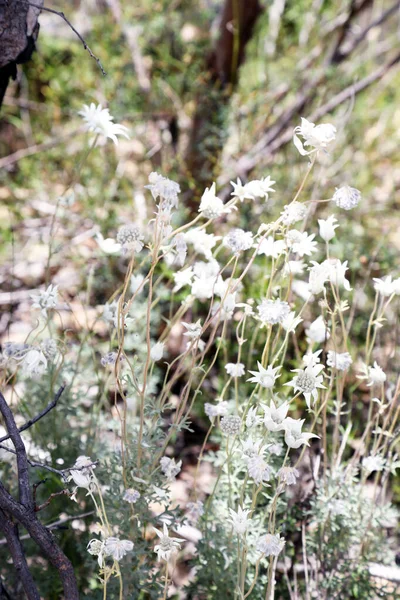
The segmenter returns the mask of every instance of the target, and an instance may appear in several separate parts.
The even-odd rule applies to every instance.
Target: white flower
[[[154,550],[157,554],[159,560],[163,560],[168,561],[171,557],[176,555],[181,546],[179,538],[171,537],[169,535],[168,529],[166,524],[164,523],[162,532],[155,528],[154,529],[157,535],[160,539],[159,543],[155,546]]]
[[[273,400],[270,401],[270,406],[263,406],[264,414],[264,424],[267,430],[273,432],[284,430],[284,423],[287,416],[288,411],[289,407],[289,402],[284,402],[280,407],[276,406]]]
[[[41,350],[33,349],[29,349],[23,358],[22,365],[22,370],[23,374],[27,377],[32,377],[36,378],[44,374],[47,368],[48,362],[44,354]]]
[[[228,404],[226,401],[222,401],[217,404],[213,405],[209,403],[205,403],[204,407],[205,411],[205,414],[211,419],[212,419],[217,416],[223,416],[227,415],[228,411]]]
[[[246,250],[252,247],[253,241],[253,236],[251,232],[247,232],[241,229],[237,228],[230,231],[228,235],[224,237],[224,245],[228,247],[236,256],[241,252]]]
[[[105,239],[101,233],[97,232],[95,235],[95,238],[100,248],[104,253],[109,254],[118,254],[122,248],[121,244],[117,243],[113,238],[107,238]]]
[[[242,184],[241,180],[238,177],[236,183],[232,181],[230,182],[234,189],[230,196],[232,196],[237,197],[242,203],[245,199],[249,199],[254,200],[254,198],[253,194],[251,194],[249,189],[248,189],[246,184]]]
[[[224,434],[233,436],[239,434],[241,429],[242,421],[239,416],[224,416],[221,420],[220,425],[221,429]]]
[[[317,250],[317,242],[313,241],[315,237],[315,234],[308,235],[307,232],[300,232],[297,230],[290,230],[285,237],[288,248],[294,253],[301,257],[305,255],[309,256]]]
[[[155,362],[160,360],[163,358],[164,346],[165,344],[162,342],[158,342],[151,348],[150,353],[151,360]]]
[[[336,219],[334,215],[332,215],[325,220],[322,219],[318,220],[319,228],[319,233],[324,241],[329,242],[335,235],[335,229],[339,226]]]
[[[239,535],[244,535],[251,524],[251,519],[247,517],[252,510],[244,510],[239,506],[237,512],[230,508],[229,510],[231,517],[229,520],[232,526],[234,531]]]
[[[348,370],[352,363],[352,358],[348,352],[342,353],[337,353],[333,351],[328,351],[327,356],[327,365],[340,371],[344,371]]]
[[[140,497],[140,493],[132,488],[127,488],[129,489],[126,489],[123,496],[123,500],[127,502],[132,504],[137,502],[137,501]]]
[[[306,419],[300,419],[296,420],[289,417],[287,417],[285,421],[285,442],[289,448],[296,449],[303,445],[309,445],[309,440],[313,438],[318,438],[318,436],[314,434],[301,431],[303,425]]]
[[[285,331],[290,332],[294,332],[296,328],[303,320],[300,316],[296,316],[295,312],[291,312],[281,321],[281,325]]]
[[[162,457],[160,460],[160,464],[162,473],[166,476],[167,480],[172,481],[174,480],[181,470],[182,460],[181,460],[176,463],[175,460],[168,457]]]
[[[345,277],[345,273],[348,269],[347,267],[348,261],[341,262],[339,259],[333,258],[325,261],[329,266],[329,279],[332,284],[340,287],[344,287],[344,290],[351,291],[350,283]]]
[[[117,234],[117,241],[121,246],[124,252],[131,251],[136,252],[140,252],[144,246],[143,242],[144,236],[142,235],[138,226],[133,224],[129,224],[121,227]]]
[[[307,155],[319,150],[323,150],[328,147],[328,145],[334,141],[336,136],[336,128],[331,124],[324,124],[316,125],[304,118],[301,118],[301,125],[296,127],[294,130],[293,138],[294,144],[302,156]],[[303,142],[298,138],[297,134],[301,135],[304,140]],[[312,149],[307,151],[304,146],[311,146]]]
[[[263,456],[267,446],[263,445],[263,439],[256,440],[250,439],[246,439],[248,440],[241,441],[241,448],[237,450],[241,455],[241,457],[247,465],[249,459],[257,455]]]
[[[296,482],[296,480],[300,475],[299,471],[296,468],[292,467],[282,467],[278,472],[278,477],[279,477],[281,481],[287,485],[294,485]]]
[[[256,546],[256,550],[267,557],[270,556],[278,556],[282,550],[286,542],[281,538],[279,534],[275,535],[267,533],[258,539]]]
[[[221,238],[220,236],[216,236],[213,234],[207,234],[203,229],[194,229],[190,230],[184,234],[185,240],[188,243],[192,244],[196,253],[202,254],[208,259],[212,259],[212,250],[216,244]]]
[[[306,331],[307,340],[309,343],[313,342],[318,343],[322,343],[327,341],[330,336],[330,332],[324,321],[324,320],[321,314],[317,319],[312,322],[309,327]]]
[[[259,424],[261,421],[260,417],[257,416],[258,409],[257,407],[253,407],[248,410],[246,417],[246,426],[247,428],[251,428]]]
[[[91,102],[90,106],[84,105],[82,110],[78,114],[82,117],[85,122],[86,130],[103,136],[112,139],[115,145],[118,145],[117,135],[122,135],[129,140],[128,129],[124,126],[113,122],[113,116],[111,116],[108,109],[103,109],[101,104],[97,105]]]
[[[375,384],[381,384],[385,382],[386,380],[386,375],[382,369],[375,360],[373,367],[369,367],[368,370],[369,381],[367,385],[371,386]]]
[[[187,285],[192,285],[193,275],[193,267],[189,267],[185,269],[177,272],[173,275],[175,284],[173,291],[175,293],[183,287]]]
[[[284,240],[274,240],[273,236],[269,236],[262,240],[259,246],[257,253],[259,255],[263,254],[270,257],[277,258],[286,251],[286,244]]]
[[[299,202],[295,201],[290,204],[284,206],[284,210],[281,213],[282,218],[282,222],[285,226],[289,226],[299,221],[301,221],[306,217],[308,210],[307,206]]]
[[[245,367],[243,363],[228,363],[225,365],[225,369],[230,376],[235,378],[243,376],[245,373]]]
[[[134,275],[131,277],[130,288],[131,293],[134,294],[141,288],[141,291],[143,291],[143,287],[142,284],[144,280],[144,276],[141,274],[137,274],[139,275]]]
[[[40,343],[40,349],[48,360],[50,360],[54,361],[55,357],[57,356],[58,350],[57,342],[51,338],[47,338]]]
[[[220,198],[217,197],[215,193],[216,189],[216,185],[214,182],[210,188],[206,188],[202,196],[199,208],[199,212],[203,214],[207,219],[215,219],[228,212],[230,212],[229,208],[224,207],[223,202]]]
[[[180,186],[175,182],[155,172],[149,174],[149,185],[145,186],[145,188],[150,190],[154,200],[156,200],[160,197],[163,200],[161,208],[168,211],[178,206],[178,195],[180,192]]]
[[[275,181],[271,180],[270,176],[265,177],[260,180],[253,180],[247,183],[245,187],[246,187],[246,192],[250,194],[253,200],[258,197],[263,198],[268,201],[269,192],[274,192],[275,191],[272,186],[275,184]]]
[[[236,292],[231,294],[226,295],[225,299],[220,307],[220,317],[222,321],[226,321],[232,319],[234,314],[234,311],[236,307]],[[215,313],[219,307],[216,303],[215,308]]]
[[[382,279],[376,278],[373,279],[374,283],[374,287],[376,291],[384,297],[388,297],[395,293],[395,281],[392,281],[392,276],[388,275]]]
[[[44,316],[47,316],[47,310],[57,307],[58,295],[58,286],[50,284],[45,291],[39,292],[39,294],[31,294],[30,296],[33,301],[32,308],[39,308]]]
[[[290,313],[290,308],[288,303],[279,299],[273,300],[267,299],[262,301],[262,302],[257,308],[259,315],[260,320],[264,323],[273,324],[281,323]]]
[[[176,254],[174,262],[178,264],[179,266],[183,266],[187,255],[187,244],[184,235],[181,233],[176,235],[175,240],[175,245],[174,243]]]
[[[199,338],[201,334],[202,330],[201,320],[199,320],[195,323],[191,323],[181,322],[181,323],[186,329],[187,330],[183,335],[187,337],[191,340],[195,340]]]
[[[394,280],[393,280],[392,284],[393,288],[393,291],[396,295],[400,295],[400,277]]]
[[[336,204],[337,206],[346,210],[350,210],[357,206],[361,199],[361,192],[355,188],[349,186],[345,185],[336,189],[332,199]]]
[[[105,367],[109,367],[113,368],[118,358],[118,352],[114,352],[113,351],[106,353],[101,359],[101,365]],[[120,353],[119,358],[119,362],[123,362],[126,360],[124,355]]]
[[[310,409],[311,405],[311,397],[313,405],[318,398],[318,388],[325,389],[325,386],[322,386],[323,376],[319,374],[324,367],[321,365],[315,365],[309,364],[304,370],[298,369],[292,370],[298,374],[289,382],[283,385],[293,386],[295,393],[299,391],[303,393],[308,408]]]
[[[378,455],[372,456],[371,454],[371,456],[363,458],[362,463],[362,467],[369,472],[378,471],[382,471],[385,466],[386,462],[384,458],[382,456]]]
[[[265,481],[269,481],[271,474],[271,469],[265,461],[261,455],[256,455],[249,458],[247,465],[248,473],[249,475],[255,482],[258,485]]]
[[[271,389],[274,385],[276,380],[279,376],[277,374],[281,367],[280,366],[273,368],[271,364],[266,368],[263,367],[261,363],[257,360],[258,371],[248,371],[254,376],[247,380],[247,381],[259,384],[261,387]]]
[[[98,556],[98,563],[101,568],[103,567],[104,551],[104,544],[105,543],[100,540],[96,539],[91,539],[93,540],[90,540],[87,546],[87,551],[92,555]]]
[[[110,537],[105,540],[104,545],[104,554],[107,556],[112,556],[114,560],[119,561],[129,552],[133,550],[134,543],[128,540],[121,540],[116,537]]]

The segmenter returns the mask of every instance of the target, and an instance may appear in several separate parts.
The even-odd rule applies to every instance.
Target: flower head
[[[355,188],[353,188],[347,185],[337,188],[334,194],[332,199],[336,204],[337,206],[346,210],[350,210],[356,207],[359,203],[361,199],[361,192]]]
[[[225,369],[230,376],[234,378],[240,377],[244,375],[245,373],[245,367],[243,363],[228,363],[225,365]]]
[[[330,336],[330,332],[321,314],[317,319],[312,322],[309,327],[306,331],[307,339],[308,342],[323,343],[327,341]]]
[[[199,320],[195,323],[190,323],[182,322],[181,324],[185,327],[186,331],[183,335],[191,340],[195,340],[199,338],[201,334],[202,330],[201,320]]]
[[[47,317],[47,310],[57,307],[58,295],[58,286],[50,284],[45,291],[40,292],[37,294],[31,294],[30,296],[33,301],[32,308],[39,308],[43,316]]]
[[[126,489],[123,496],[123,500],[127,502],[132,504],[137,502],[137,501],[140,497],[140,493],[132,488],[127,488],[129,489]]]
[[[169,535],[168,529],[166,524],[164,523],[162,532],[155,528],[154,529],[157,535],[160,539],[159,543],[154,548],[154,552],[156,552],[159,560],[163,560],[168,561],[172,557],[176,555],[181,546],[179,538],[171,537]]]
[[[223,416],[227,415],[228,411],[228,404],[226,401],[222,401],[217,404],[213,405],[209,403],[205,403],[204,407],[205,411],[205,414],[211,419],[215,418],[217,416]]]
[[[301,430],[304,423],[305,419],[299,420],[301,419],[296,420],[289,417],[287,417],[285,421],[285,442],[289,448],[297,449],[302,445],[309,445],[309,440],[313,438],[319,438],[315,434],[303,432]]]
[[[257,485],[261,484],[262,482],[266,482],[270,480],[271,473],[271,469],[268,465],[264,459],[262,455],[254,455],[249,458],[247,465],[248,473],[250,477],[254,480]]]
[[[124,126],[113,122],[114,118],[110,114],[108,109],[103,109],[101,104],[97,105],[91,102],[90,106],[84,105],[82,110],[78,114],[84,119],[86,130],[113,140],[114,144],[118,146],[118,140],[117,136],[121,135],[129,140],[128,129]]]
[[[281,482],[285,483],[287,485],[293,485],[295,484],[297,479],[300,475],[299,471],[296,468],[292,467],[282,467],[278,472],[278,477],[280,478]]]
[[[166,476],[167,480],[172,481],[174,480],[181,470],[182,460],[179,460],[176,464],[175,459],[163,456],[160,460],[160,464],[162,473]]]
[[[337,224],[337,220],[334,215],[332,215],[325,220],[321,219],[318,220],[319,227],[319,231],[320,235],[324,241],[329,242],[335,235],[335,229],[340,226]]]
[[[275,324],[280,323],[289,315],[290,311],[290,307],[288,303],[279,299],[274,300],[268,299],[264,299],[261,303],[257,308],[259,315],[260,320],[265,324]]]
[[[247,381],[259,384],[262,387],[271,389],[274,385],[276,380],[279,376],[277,374],[281,367],[279,366],[273,369],[272,364],[265,369],[259,361],[257,363],[258,367],[258,371],[248,371],[254,376],[247,380]]]
[[[306,216],[308,211],[308,209],[306,205],[297,201],[295,201],[290,204],[284,206],[284,209],[281,213],[282,221],[285,226],[290,226],[299,221],[303,221]]]
[[[225,416],[221,419],[220,426],[223,433],[229,436],[233,436],[239,434],[241,429],[242,421],[239,416]]]
[[[208,219],[215,219],[228,212],[230,212],[229,208],[224,207],[222,200],[216,196],[216,185],[214,182],[210,188],[206,188],[202,196],[199,208],[199,212],[203,215]]]
[[[163,358],[164,346],[165,344],[162,342],[158,342],[151,348],[150,352],[150,356],[152,361],[156,362],[162,359]]]
[[[248,528],[251,524],[251,519],[247,518],[251,510],[244,510],[239,506],[237,512],[230,508],[229,510],[231,517],[229,520],[232,526],[234,531],[239,535],[245,534]]]
[[[122,248],[125,253],[129,251],[140,252],[144,246],[143,241],[144,237],[140,231],[139,227],[133,224],[129,224],[121,227],[117,234],[117,243],[121,245]]]
[[[344,371],[348,370],[352,363],[352,358],[348,352],[342,353],[337,353],[334,351],[328,351],[327,356],[327,365],[340,371]]]
[[[247,250],[252,247],[253,241],[253,236],[251,232],[247,232],[239,228],[238,228],[232,230],[224,239],[224,245],[226,246],[236,255],[240,254],[240,252]]]
[[[280,407],[276,406],[272,399],[269,406],[263,406],[264,412],[264,424],[268,431],[275,432],[282,430],[284,430],[284,425],[287,415],[289,407],[289,402],[284,402]]]
[[[113,560],[120,561],[128,552],[132,551],[134,544],[129,540],[121,540],[116,537],[108,537],[104,543],[104,554],[107,556],[112,556]]]
[[[324,150],[335,140],[336,134],[336,128],[331,124],[322,124],[316,125],[304,118],[301,118],[301,125],[296,127],[294,130],[293,138],[294,144],[301,155],[308,155],[317,151]],[[305,146],[310,146],[312,150],[306,150]],[[299,139],[298,134],[303,138],[303,142]]]
[[[180,192],[180,186],[175,182],[167,178],[156,172],[152,172],[149,176],[149,185],[144,187],[150,190],[154,200],[161,199],[161,208],[168,211],[178,206],[178,195]]]
[[[42,350],[32,348],[27,351],[23,358],[22,363],[22,371],[25,376],[29,378],[36,378],[42,375],[46,371],[48,363],[47,359],[45,355]]]
[[[286,542],[281,538],[279,534],[275,535],[269,533],[262,536],[257,542],[256,547],[257,551],[267,557],[270,556],[278,556],[282,550]]]
[[[296,369],[292,371],[297,373],[293,380],[285,384],[293,387],[295,393],[300,392],[304,395],[308,408],[311,408],[311,398],[313,404],[318,398],[318,388],[323,389],[326,387],[322,385],[323,376],[319,374],[323,368],[323,366],[310,364],[304,369]]]

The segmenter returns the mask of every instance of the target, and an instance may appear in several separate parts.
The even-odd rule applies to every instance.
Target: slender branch
[[[103,75],[106,76],[106,73],[101,63],[99,58],[94,54],[84,39],[67,18],[63,12],[52,9],[38,5],[27,0],[16,0],[16,1],[30,6],[41,10],[47,12],[54,14],[60,17],[71,29],[79,39],[83,45],[84,49],[88,51],[89,55],[95,60],[99,67]]]
[[[48,404],[46,408],[37,415],[18,428],[18,430],[20,433],[26,430],[41,419],[57,405],[58,401],[62,394],[65,388],[66,384],[63,384],[59,389],[55,395],[53,400]],[[10,434],[0,437],[0,443],[10,438]]]
[[[94,515],[94,511],[89,511],[84,513],[67,517],[63,519],[59,519],[45,526],[48,530],[54,529],[63,528],[64,525],[69,522],[74,520],[81,519]],[[30,539],[30,534],[25,534],[20,536],[20,540],[26,540]],[[7,544],[7,540],[8,539],[4,538],[0,540],[0,546]],[[1,600],[1,594],[0,599]]]

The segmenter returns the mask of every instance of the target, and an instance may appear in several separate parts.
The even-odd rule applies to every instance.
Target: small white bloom
[[[369,381],[367,385],[370,386],[376,384],[380,385],[386,381],[386,375],[382,369],[375,360],[373,367],[369,367],[368,370]]]
[[[336,219],[334,215],[332,215],[325,220],[322,219],[318,220],[319,228],[319,233],[324,241],[329,242],[335,235],[335,229],[339,226]]]
[[[290,276],[299,275],[303,274],[306,267],[306,265],[303,261],[299,260],[290,260],[285,263],[283,271],[284,276]]]
[[[259,255],[263,254],[269,257],[275,258],[275,259],[285,252],[286,248],[286,244],[284,240],[274,240],[273,236],[269,236],[262,240],[259,246],[257,253]]]
[[[156,172],[152,172],[149,176],[149,185],[145,186],[145,188],[150,190],[154,200],[161,199],[161,209],[168,211],[178,206],[178,195],[180,192],[180,186],[175,182],[167,178]]]
[[[189,267],[185,269],[177,272],[173,275],[175,284],[173,291],[175,293],[183,287],[187,285],[192,285],[193,275],[193,267]]]
[[[298,369],[292,370],[298,374],[289,382],[283,385],[293,386],[295,393],[300,391],[304,396],[307,405],[310,410],[312,401],[313,405],[318,398],[318,388],[325,389],[325,386],[322,386],[323,376],[319,374],[324,367],[321,365],[315,365],[309,364],[304,370]]]
[[[264,414],[264,424],[267,430],[273,432],[284,430],[284,425],[287,415],[289,408],[289,402],[284,402],[280,407],[276,406],[273,400],[270,401],[270,406],[263,406]]]
[[[122,248],[121,244],[116,242],[113,238],[107,238],[105,239],[101,233],[97,232],[95,235],[95,238],[101,250],[106,254],[118,254]]]
[[[361,192],[355,188],[345,185],[335,190],[332,200],[336,203],[337,206],[346,210],[350,210],[357,206],[361,199]]]
[[[281,213],[282,219],[282,223],[286,226],[290,226],[299,221],[304,220],[307,214],[308,210],[307,206],[299,202],[295,201],[290,204],[284,206],[284,210]]]
[[[251,524],[251,520],[248,516],[251,510],[244,510],[239,506],[237,512],[230,508],[229,510],[231,517],[229,520],[233,528],[234,532],[240,535],[244,535]]]
[[[46,358],[47,359],[53,362],[58,353],[58,349],[57,342],[51,338],[47,338],[40,343],[40,349],[43,353]]]
[[[86,130],[113,140],[114,144],[118,146],[118,140],[117,136],[121,135],[129,140],[128,129],[124,126],[113,122],[114,118],[110,114],[108,109],[103,109],[101,104],[97,105],[91,102],[90,106],[84,105],[82,110],[78,114],[84,119]]]
[[[150,356],[152,361],[156,362],[162,359],[163,357],[164,349],[164,345],[166,345],[162,342],[158,342],[151,348],[150,352]]]
[[[346,279],[345,274],[348,269],[347,265],[349,261],[345,261],[342,263],[339,259],[333,258],[325,261],[329,267],[329,279],[332,284],[338,287],[343,287],[347,291],[351,291],[350,282]]]
[[[100,540],[96,539],[91,539],[93,540],[90,540],[87,546],[87,550],[91,555],[98,556],[98,563],[101,568],[103,567],[104,559],[104,544],[105,543]]]
[[[187,337],[191,340],[195,340],[199,338],[201,334],[202,330],[201,320],[199,320],[195,323],[191,323],[181,322],[182,325],[186,328],[186,332],[183,335]]]
[[[285,421],[285,442],[289,448],[296,449],[303,445],[309,445],[309,440],[313,438],[318,438],[318,436],[314,434],[301,431],[303,425],[306,419],[299,420],[301,419],[296,420],[289,417],[287,417]]]
[[[325,283],[329,280],[331,271],[327,260],[320,264],[311,260],[312,266],[309,271],[309,289],[311,294],[317,295],[321,293],[325,290]]]
[[[374,287],[377,292],[384,297],[388,297],[395,293],[395,282],[392,281],[392,276],[389,275],[381,279],[377,278],[373,279],[374,283]]]
[[[129,552],[133,550],[134,543],[128,540],[121,540],[116,537],[110,537],[105,540],[104,545],[104,554],[107,556],[112,556],[114,560],[119,561]]]
[[[261,363],[257,360],[258,371],[248,371],[254,376],[247,380],[247,381],[259,384],[261,387],[271,389],[274,385],[276,380],[279,376],[278,373],[281,368],[280,366],[273,368],[271,364],[266,368],[263,367]]]
[[[278,472],[278,477],[279,477],[281,481],[287,485],[294,485],[296,482],[296,480],[300,475],[299,471],[296,468],[292,467],[282,467]]]
[[[216,196],[216,185],[214,182],[210,188],[206,188],[202,196],[199,208],[199,212],[203,214],[207,219],[213,219],[217,218],[230,211],[230,209],[225,207],[221,199]]]
[[[143,287],[142,284],[144,280],[144,276],[141,274],[137,274],[139,275],[134,275],[131,277],[130,288],[131,293],[134,294],[141,288],[141,291],[143,291]]]
[[[317,343],[322,343],[327,341],[330,336],[330,332],[321,314],[317,319],[312,322],[309,327],[306,331],[307,341],[310,343],[314,342]]]
[[[290,230],[285,237],[286,243],[289,249],[300,257],[306,256],[310,256],[312,253],[317,251],[317,242],[314,242],[315,234],[308,235],[307,232],[300,232],[297,230]]]
[[[220,425],[222,432],[226,435],[230,436],[234,436],[240,433],[242,422],[241,418],[238,416],[224,416],[221,420]]]
[[[349,353],[348,352],[342,353],[337,353],[333,351],[328,351],[327,356],[327,365],[340,371],[345,371],[349,369],[353,361]]]
[[[174,480],[181,470],[182,460],[179,460],[176,464],[175,460],[168,457],[162,457],[160,460],[160,464],[162,473],[166,476],[167,480],[172,481]]]
[[[278,535],[269,534],[265,534],[258,540],[256,546],[256,550],[267,557],[270,556],[278,556],[282,550],[286,542]]]
[[[284,330],[288,332],[294,332],[297,327],[303,320],[300,316],[296,316],[295,311],[291,312],[282,320],[281,325]]]
[[[249,458],[247,465],[248,473],[250,477],[254,480],[257,485],[261,484],[262,482],[266,482],[270,480],[271,474],[271,469],[265,461],[261,455],[256,455]]]
[[[273,300],[267,299],[262,301],[262,302],[257,308],[259,315],[260,320],[265,324],[275,324],[280,323],[288,316],[290,312],[290,308],[288,303],[279,299]]]
[[[41,350],[33,349],[29,349],[23,358],[22,365],[22,370],[23,374],[27,377],[31,377],[36,378],[44,374],[47,368],[48,362],[44,354]]]
[[[301,155],[308,155],[316,151],[324,150],[335,140],[336,134],[336,128],[331,124],[322,124],[316,125],[304,118],[301,118],[301,125],[296,127],[294,130],[293,138],[294,144]],[[312,149],[308,151],[304,148],[309,145]],[[303,142],[298,138],[297,134],[303,137]]]
[[[382,456],[378,455],[372,456],[371,454],[371,456],[363,458],[362,462],[362,466],[365,470],[369,472],[378,471],[382,471],[385,466],[386,462],[384,458]]]
[[[213,234],[207,234],[203,229],[194,228],[184,233],[184,237],[186,242],[193,245],[195,252],[204,255],[208,259],[212,259],[212,250],[216,244],[221,238],[220,236],[216,236]]]
[[[224,245],[228,247],[236,256],[241,252],[247,250],[252,247],[253,243],[253,236],[251,232],[247,232],[241,229],[237,228],[232,230],[228,235],[224,237]]]
[[[137,501],[140,497],[140,493],[132,488],[127,488],[129,489],[126,489],[123,496],[123,500],[127,502],[132,504],[137,502]]]
[[[58,286],[50,284],[45,291],[40,292],[37,294],[31,294],[30,296],[33,301],[32,308],[39,308],[44,316],[47,317],[47,310],[50,309],[56,308],[58,299]]]
[[[248,410],[246,417],[246,426],[247,428],[251,428],[257,425],[261,422],[261,418],[257,415],[258,409],[257,407],[253,407]]]
[[[253,199],[258,198],[263,198],[267,201],[269,196],[269,192],[274,192],[275,191],[272,186],[274,185],[275,181],[271,180],[270,176],[265,177],[260,180],[253,180],[247,183],[245,187],[246,187],[246,192],[250,194]]]
[[[235,378],[243,376],[245,373],[245,367],[243,363],[228,363],[225,365],[225,369],[230,376]]]
[[[247,188],[246,184],[242,184],[241,180],[238,177],[236,183],[232,181],[230,182],[234,189],[230,196],[232,196],[237,197],[242,203],[245,199],[249,199],[254,200],[254,198],[253,194],[251,194],[249,189]]]
[[[129,251],[140,252],[144,246],[143,242],[144,236],[142,235],[138,226],[133,224],[129,224],[121,227],[117,234],[117,241],[121,246],[125,253]]]
[[[209,403],[205,403],[204,407],[205,411],[205,414],[211,419],[218,416],[223,416],[227,415],[228,411],[228,404],[226,401],[222,401],[217,404],[213,405]]]
[[[154,547],[154,552],[156,552],[158,556],[158,560],[163,560],[168,561],[172,557],[176,555],[181,547],[180,540],[179,538],[171,537],[169,535],[168,529],[166,524],[164,523],[162,532],[155,528],[154,529],[157,535],[160,539],[158,544]]]

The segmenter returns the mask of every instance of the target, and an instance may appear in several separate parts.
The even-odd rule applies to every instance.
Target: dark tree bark
[[[225,0],[219,29],[220,33],[214,48],[207,60],[204,78],[200,83],[197,98],[197,104],[192,126],[185,162],[186,174],[190,181],[194,181],[198,190],[210,184],[215,178],[219,164],[219,158],[223,148],[226,136],[225,132],[229,101],[237,83],[240,65],[244,62],[246,45],[253,35],[255,24],[262,11],[259,0]]]
[[[17,65],[25,62],[29,60],[35,48],[35,44],[39,31],[38,17],[40,13],[40,9],[36,7],[30,6],[22,1],[10,0],[0,0],[0,107],[3,100],[10,78],[15,79],[17,74]],[[36,6],[42,6],[44,0],[35,0]]]

